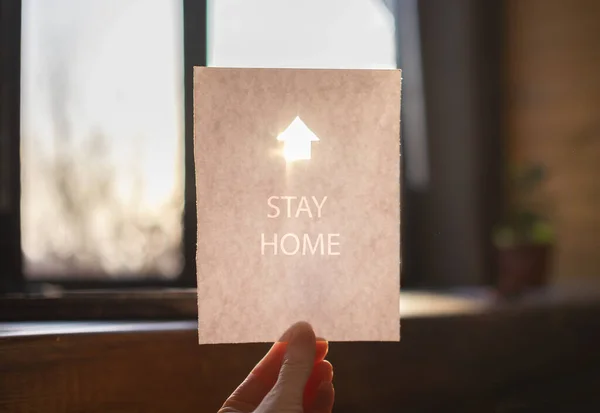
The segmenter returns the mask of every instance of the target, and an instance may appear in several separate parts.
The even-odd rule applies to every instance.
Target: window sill
[[[0,322],[61,321],[118,321],[125,320],[152,321],[195,320],[197,316],[197,301],[195,289],[152,289],[73,291],[56,289],[34,294],[14,294],[0,297]],[[492,290],[485,288],[458,289],[445,291],[401,291],[400,310],[402,319],[430,317],[477,316],[520,312],[534,310],[552,309],[558,311],[563,308],[591,305],[600,301],[600,282],[577,282],[554,285],[512,301],[503,301],[496,299]]]
[[[549,299],[547,294],[518,303],[493,305],[484,290],[451,294],[402,293],[402,339],[400,343],[331,343],[328,358],[335,367],[336,411],[350,412],[415,410],[438,411],[521,411],[524,407],[552,411],[549,407],[577,412],[571,406],[599,408],[600,360],[600,303],[590,299]],[[201,346],[197,344],[194,291],[178,291],[173,297],[179,295],[185,305],[170,297],[162,307],[150,307],[150,297],[155,301],[160,292],[124,293],[115,302],[129,302],[122,307],[130,309],[147,300],[147,309],[138,313],[148,315],[151,310],[168,308],[174,320],[35,322],[12,322],[0,324],[0,410],[15,411],[25,408],[50,412],[100,411],[213,412],[268,349],[268,344],[248,344]],[[100,306],[100,295],[87,293],[79,297],[81,309],[85,305]],[[175,315],[186,315],[182,321],[175,321]]]

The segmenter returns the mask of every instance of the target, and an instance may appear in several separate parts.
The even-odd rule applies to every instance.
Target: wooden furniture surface
[[[396,412],[431,411],[522,412],[526,411],[571,412],[600,411],[600,303],[591,295],[579,299],[544,296],[514,303],[489,304],[489,298],[459,298],[434,294],[415,294],[405,299],[406,317],[402,319],[402,340],[398,343],[331,343],[329,358],[335,368],[336,412]],[[216,412],[220,404],[268,349],[269,344],[197,345],[196,321],[104,321],[0,323],[0,412]]]

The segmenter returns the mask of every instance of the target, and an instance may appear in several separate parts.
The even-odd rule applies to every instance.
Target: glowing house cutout
[[[320,140],[308,127],[301,119],[298,115],[290,124],[277,138],[278,141],[284,142],[283,155],[287,162],[291,162],[299,160],[311,160],[311,154],[312,142],[318,141]]]

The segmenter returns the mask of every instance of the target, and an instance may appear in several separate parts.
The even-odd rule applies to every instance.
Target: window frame
[[[195,247],[196,239],[196,219],[195,206],[196,200],[194,170],[193,139],[193,66],[206,66],[207,56],[207,0],[182,0],[183,25],[184,115],[184,205],[182,217],[182,252],[184,263],[181,273],[171,280],[150,274],[139,277],[125,275],[114,280],[105,280],[95,277],[72,277],[66,279],[57,275],[38,280],[27,280],[23,270],[23,254],[21,249],[20,208],[21,197],[20,130],[20,111],[22,0],[3,0],[0,6],[0,142],[10,152],[1,158],[9,160],[9,174],[0,184],[9,186],[9,202],[7,210],[0,210],[0,226],[3,230],[0,240],[0,293],[29,292],[38,292],[46,285],[57,286],[68,290],[151,288],[171,287],[175,288],[196,287],[196,275]]]
[[[2,162],[9,162],[8,169],[4,164],[0,184],[9,196],[0,212],[0,292],[10,292],[23,290],[25,284],[22,275],[22,261],[20,239],[20,112],[20,60],[21,0],[9,0],[0,2],[0,135],[2,155]]]

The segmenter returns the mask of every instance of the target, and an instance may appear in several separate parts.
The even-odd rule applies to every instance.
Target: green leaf
[[[543,221],[539,221],[534,224],[531,233],[531,242],[538,244],[550,244],[554,242],[555,236],[553,229],[549,223]]]

